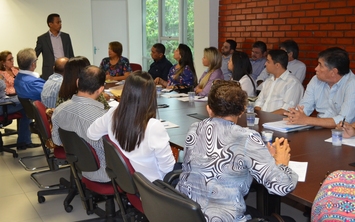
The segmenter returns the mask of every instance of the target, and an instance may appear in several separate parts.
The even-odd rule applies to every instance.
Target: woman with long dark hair
[[[183,44],[179,44],[178,48],[174,52],[174,58],[178,63],[171,67],[168,76],[168,82],[160,78],[157,78],[154,80],[155,84],[159,84],[168,89],[182,89],[195,87],[197,84],[197,78],[194,66],[193,58],[191,50],[187,45]]]
[[[235,51],[232,55],[228,63],[228,69],[232,72],[232,76],[233,80],[239,81],[240,84],[242,89],[247,92],[248,96],[251,97],[255,97],[256,95],[256,84],[254,80],[251,76],[252,72],[252,67],[248,55],[244,52],[239,51]]]
[[[163,179],[164,175],[173,169],[175,162],[169,142],[170,139],[164,126],[156,117],[157,107],[156,90],[154,82],[151,76],[146,72],[136,71],[127,77],[122,93],[119,107],[110,109],[106,114],[95,121],[89,128],[86,135],[93,140],[98,140],[104,135],[108,134],[109,137],[118,147],[130,161],[135,171],[140,172],[146,176],[149,180],[153,181],[157,179]]]

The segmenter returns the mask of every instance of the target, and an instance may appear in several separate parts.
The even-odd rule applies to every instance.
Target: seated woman
[[[176,189],[185,194],[200,205],[207,221],[246,221],[252,218],[249,213],[253,210],[248,211],[244,199],[248,192],[253,179],[265,186],[270,193],[283,196],[295,189],[297,183],[298,175],[287,166],[290,158],[290,147],[286,138],[276,139],[275,144],[265,146],[259,133],[251,129],[241,127],[237,124],[239,117],[243,114],[247,101],[247,95],[240,87],[238,82],[220,80],[214,83],[208,96],[207,111],[211,117],[191,125],[186,138],[182,167],[183,171]]]
[[[197,85],[197,78],[194,66],[192,53],[190,48],[184,44],[179,44],[178,48],[174,52],[174,58],[178,63],[171,67],[168,76],[168,82],[160,78],[157,78],[154,80],[155,84],[160,85],[168,89],[187,89],[187,90],[191,89]]]
[[[238,51],[235,51],[232,55],[228,63],[228,69],[232,72],[232,76],[233,80],[239,81],[240,84],[242,89],[247,92],[249,98],[250,97],[255,97],[256,95],[256,85],[254,80],[250,75],[252,72],[252,68],[249,57],[246,53]]]
[[[151,76],[147,72],[135,71],[127,78],[122,92],[120,104],[117,108],[111,108],[106,114],[99,118],[87,129],[87,137],[93,140],[98,140],[104,135],[108,134],[109,137],[130,161],[135,171],[140,172],[144,175],[151,181],[158,179],[163,179],[164,175],[173,169],[175,162],[169,142],[170,139],[166,130],[160,120],[156,119],[157,104],[155,84]]]
[[[56,107],[60,104],[72,98],[73,95],[76,94],[78,89],[77,84],[78,75],[86,66],[90,65],[90,64],[89,60],[85,57],[81,56],[77,56],[69,59],[65,66],[64,71],[63,81],[60,89],[58,94],[58,98],[56,103]],[[110,107],[105,97],[102,93],[97,100],[102,103],[104,104],[105,109],[109,109]]]
[[[221,72],[222,57],[219,51],[214,47],[204,48],[204,57],[202,58],[202,62],[204,66],[208,67],[207,71],[204,72],[201,77],[199,81],[199,84],[195,87],[195,91],[197,95],[202,96],[207,96],[211,88],[213,81],[217,79],[222,79],[223,81],[224,77],[222,71]]]
[[[121,43],[116,41],[112,42],[110,42],[109,45],[108,51],[109,57],[104,58],[101,62],[100,67],[106,74],[106,80],[114,80],[119,81],[124,80],[128,77],[132,70],[131,69],[130,64],[128,59],[122,56],[122,54],[123,48]]]
[[[6,89],[5,91],[7,95],[12,95],[16,94],[14,86],[14,80],[16,76],[18,73],[18,68],[16,67],[14,67],[14,59],[11,52],[9,51],[2,51],[0,54],[0,73],[4,78],[5,83],[6,85]]]

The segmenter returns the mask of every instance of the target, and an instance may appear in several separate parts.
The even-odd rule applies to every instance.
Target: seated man
[[[8,105],[7,108],[8,114],[17,113],[15,112],[20,112],[22,116],[23,117],[18,120],[19,122],[18,127],[17,150],[24,150],[28,148],[32,148],[40,146],[40,144],[33,144],[31,140],[31,134],[29,126],[30,121],[27,117],[21,104],[19,101],[17,96],[6,96],[5,92],[6,86],[5,81],[4,83],[4,78],[1,74],[0,77],[0,102],[12,102],[16,104],[14,105]],[[0,108],[0,115],[3,115],[3,110],[4,109]]]
[[[222,60],[222,64],[221,69],[223,73],[224,77],[224,80],[230,80],[232,77],[232,73],[228,68],[228,63],[232,55],[236,50],[237,43],[233,40],[231,39],[227,39],[223,44],[222,49],[221,47]]]
[[[49,76],[48,80],[44,83],[43,89],[41,93],[41,99],[43,104],[48,108],[55,108],[56,106],[56,102],[61,85],[63,80],[64,68],[68,60],[68,58],[64,57],[60,58],[55,61],[54,72],[53,74]]]
[[[153,80],[157,78],[160,78],[166,81],[168,80],[168,76],[170,68],[172,67],[172,63],[165,57],[165,47],[164,45],[160,43],[155,43],[151,49],[151,56],[154,61],[150,66],[148,73],[152,76]]]
[[[35,72],[37,59],[36,52],[31,48],[25,48],[27,49],[20,50],[17,55],[17,60],[19,68],[19,72],[15,79],[14,84],[15,89],[17,94],[19,98],[25,98],[33,100],[41,100],[41,94],[45,80],[39,78],[39,74]]]
[[[252,76],[255,81],[265,67],[266,57],[265,59],[267,52],[267,47],[265,43],[261,41],[257,41],[253,44],[252,49],[252,55],[250,59],[250,61],[252,65]]]
[[[104,105],[96,100],[104,89],[105,77],[106,77],[104,72],[96,66],[87,66],[84,70],[80,72],[77,82],[78,88],[78,93],[73,95],[71,99],[59,105],[55,110],[52,117],[53,128],[52,131],[52,140],[57,145],[62,145],[58,131],[59,128],[70,131],[75,132],[93,147],[95,150],[100,162],[100,169],[93,172],[84,172],[82,173],[84,177],[90,180],[100,182],[109,182],[110,180],[105,171],[106,165],[102,139],[95,141],[91,140],[86,136],[87,130],[91,124],[93,122],[99,117],[106,113]]]
[[[285,119],[291,124],[301,124],[333,128],[341,121],[345,118],[347,122],[355,122],[355,77],[350,68],[350,62],[348,53],[344,50],[338,47],[332,47],[320,52],[318,56],[318,66],[315,68],[316,74],[311,80],[307,86],[304,96],[297,108],[292,108],[288,110],[290,111],[283,114],[289,117]],[[310,116],[314,110],[318,112],[317,118]]]
[[[272,77],[266,79],[264,86],[258,98],[255,103],[255,110],[260,110],[279,114],[283,114],[286,110],[297,105],[301,99],[303,95],[304,89],[302,85],[297,78],[290,73],[287,69],[288,59],[287,53],[283,50],[270,50],[265,64],[266,66],[267,72],[273,75]]]
[[[291,40],[286,40],[279,45],[280,49],[281,49],[287,52],[288,56],[288,63],[287,68],[293,76],[294,75],[302,83],[305,77],[306,71],[306,67],[304,63],[298,60],[299,49],[298,45],[295,41]],[[257,79],[257,84],[259,85],[269,76],[269,72],[268,74],[265,68],[261,73]]]

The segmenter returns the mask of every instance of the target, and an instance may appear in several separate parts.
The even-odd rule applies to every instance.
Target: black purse
[[[186,94],[192,90],[193,90],[191,87],[182,85],[175,85],[174,91],[175,91],[179,93],[186,93]]]

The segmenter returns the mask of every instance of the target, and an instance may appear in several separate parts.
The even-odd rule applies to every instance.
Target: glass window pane
[[[163,4],[162,13],[162,36],[171,37],[178,37],[179,35],[179,0],[162,0],[162,6]]]
[[[165,53],[166,58],[173,64],[175,64],[177,63],[175,59],[173,57],[175,49],[177,49],[178,45],[179,45],[179,41],[177,40],[164,40],[163,39],[162,44],[164,44],[165,48],[166,48]]]
[[[193,54],[194,49],[194,0],[188,0],[187,5],[187,41],[187,45],[190,46]]]
[[[151,48],[154,44],[158,42],[159,38],[157,37],[159,36],[158,29],[159,25],[158,14],[159,13],[158,6],[158,0],[146,0],[145,3],[145,33],[146,37],[144,47],[143,63],[142,65],[144,70],[148,70],[149,66],[152,62],[150,54],[151,50]]]

